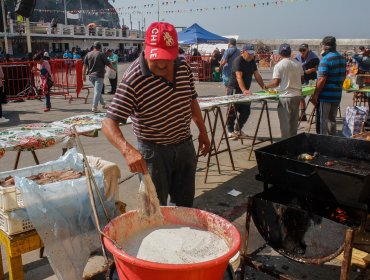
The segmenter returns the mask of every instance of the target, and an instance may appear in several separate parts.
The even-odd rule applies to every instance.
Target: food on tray
[[[363,133],[356,134],[351,137],[353,138],[363,140],[370,141],[370,132],[361,132]]]
[[[0,185],[4,187],[6,187],[14,185],[14,178],[11,176],[9,176],[3,179],[0,179]]]
[[[336,164],[338,162],[334,160],[330,160],[326,162],[325,161],[325,166],[330,167]]]
[[[308,161],[310,161],[314,159],[314,156],[307,153],[302,153],[304,154],[300,154],[298,157],[299,160]]]
[[[273,94],[277,94],[280,92],[276,89],[268,89],[268,91],[267,89],[268,93]]]
[[[77,179],[83,176],[83,172],[81,172],[73,170],[67,170],[65,171],[51,171],[39,173],[39,174],[26,177],[26,178],[34,181],[39,185],[43,185],[55,182],[63,181],[68,180]],[[14,184],[14,179],[11,175],[3,179],[0,179],[0,186],[5,187],[13,186]]]

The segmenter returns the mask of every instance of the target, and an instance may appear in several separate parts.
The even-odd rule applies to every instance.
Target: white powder
[[[178,225],[170,225],[145,229],[139,232],[136,232],[123,243],[123,250],[130,255],[145,260],[159,263],[174,264],[184,264],[197,263],[211,260],[221,256],[227,253],[229,249],[225,241],[214,233],[196,228]]]

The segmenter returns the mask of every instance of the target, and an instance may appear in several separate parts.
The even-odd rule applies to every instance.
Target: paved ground
[[[220,154],[221,175],[218,173],[213,159],[207,183],[204,183],[205,159],[201,158],[198,164],[196,183],[196,192],[195,207],[216,213],[232,220],[242,232],[245,223],[244,221],[245,205],[248,196],[262,191],[262,183],[255,180],[255,176],[258,172],[253,154],[251,162],[247,160],[251,140],[246,140],[243,145],[238,141],[230,141],[236,170],[232,170],[228,153]],[[43,103],[37,100],[29,100],[23,103],[10,103],[4,106],[5,117],[11,120],[9,124],[0,126],[1,129],[27,123],[39,122],[49,122],[66,118],[71,116],[90,112],[91,104],[85,104],[80,100],[75,100],[70,104],[65,99],[52,98],[52,110],[47,113],[43,113]],[[275,267],[287,273],[294,271],[297,278],[304,279],[337,279],[339,274],[339,264],[322,265],[317,273],[317,266],[306,267],[303,271],[302,266],[291,262],[285,265],[286,259],[266,252]],[[82,138],[83,144],[87,154],[101,157],[116,163],[120,166],[123,178],[130,175],[123,159],[108,142],[104,135],[100,133],[98,138]],[[26,279],[38,280],[45,279],[57,279],[46,258],[39,259],[38,252],[34,251],[23,256],[24,268],[26,275]],[[128,209],[135,209],[138,181],[135,176],[120,186],[120,199],[128,204]],[[209,82],[196,84],[197,90],[200,96],[223,95],[224,89],[220,83]],[[61,147],[56,147],[37,151],[40,162],[52,161],[61,155]],[[269,102],[270,116],[272,123],[272,133],[275,142],[280,136],[279,125],[275,102]],[[260,107],[260,103],[253,103],[251,116],[244,130],[249,135],[253,134],[256,126]],[[0,162],[0,172],[12,169],[16,154],[9,151]],[[253,229],[250,244],[250,250],[254,250],[263,244],[261,237]],[[31,153],[22,153],[20,167],[30,166],[34,164]],[[122,131],[130,142],[136,143],[130,126],[124,126]],[[268,279],[268,277],[248,269],[248,279]],[[344,114],[346,106],[351,104],[351,95],[344,94],[341,110]],[[264,137],[268,136],[266,119],[264,115],[259,136]],[[264,79],[270,79],[272,72],[267,70],[260,70]],[[241,195],[234,197],[227,194],[232,189],[240,191]],[[88,271],[94,271],[101,264],[92,264]],[[307,131],[307,123],[303,123],[300,131]],[[112,95],[105,95],[104,99],[108,102],[112,99]],[[122,64],[119,70],[120,74],[128,65]],[[342,119],[338,120],[338,129],[342,128]],[[259,89],[255,82],[253,82],[252,90]],[[3,262],[6,263],[5,251],[3,253]],[[193,126],[194,137],[198,134]],[[220,132],[220,125],[217,134],[219,140]],[[284,259],[284,264],[281,263],[280,259]],[[108,86],[105,91],[110,91]],[[88,102],[91,103],[91,95]]]

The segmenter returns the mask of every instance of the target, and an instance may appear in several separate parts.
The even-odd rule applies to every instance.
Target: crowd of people
[[[336,49],[336,37],[328,36],[321,41],[322,50],[320,54],[322,57],[321,62],[317,55],[309,49],[308,44],[301,44],[297,55],[293,57],[291,46],[285,43],[280,46],[277,62],[273,69],[272,80],[268,85],[264,83],[258,71],[253,44],[246,44],[240,51],[236,46],[236,39],[229,39],[228,49],[224,53],[220,63],[222,70],[222,80],[228,95],[237,94],[251,94],[250,90],[251,80],[253,76],[262,89],[278,88],[279,92],[278,114],[282,139],[288,138],[297,134],[299,118],[299,109],[301,109],[301,118],[305,117],[305,103],[302,97],[302,84],[309,84],[312,79],[316,87],[311,101],[316,107],[316,127],[317,133],[328,135],[336,135],[336,116],[341,99],[343,82],[346,76],[347,66],[347,60]],[[248,119],[250,112],[250,104],[235,105],[230,111],[227,120],[228,135],[232,140],[247,136],[241,129]],[[362,53],[352,57],[358,62],[364,60],[367,64],[366,54],[363,50]],[[358,68],[364,73],[369,73],[368,68]],[[237,118],[239,123],[234,123]]]

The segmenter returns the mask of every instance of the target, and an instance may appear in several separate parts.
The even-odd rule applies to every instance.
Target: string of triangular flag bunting
[[[196,0],[184,0],[180,1],[173,1],[159,2],[161,6],[160,13],[167,14],[179,13],[194,12],[205,12],[221,10],[244,9],[276,6],[294,3],[299,2],[307,2],[312,0],[279,0],[275,1],[253,2],[245,4],[223,5],[215,6],[211,7],[195,8],[187,8],[169,9],[163,10],[163,6],[174,5],[180,2],[193,2]],[[80,10],[68,10],[67,12],[73,14],[77,14],[82,13],[88,15],[112,15],[116,14],[120,15],[141,14],[145,14],[149,15],[153,14],[157,14],[157,4],[144,4],[140,6],[138,5],[106,9]],[[46,13],[64,13],[64,10],[55,10],[39,9],[35,9],[35,12]],[[150,9],[155,8],[155,11]]]

